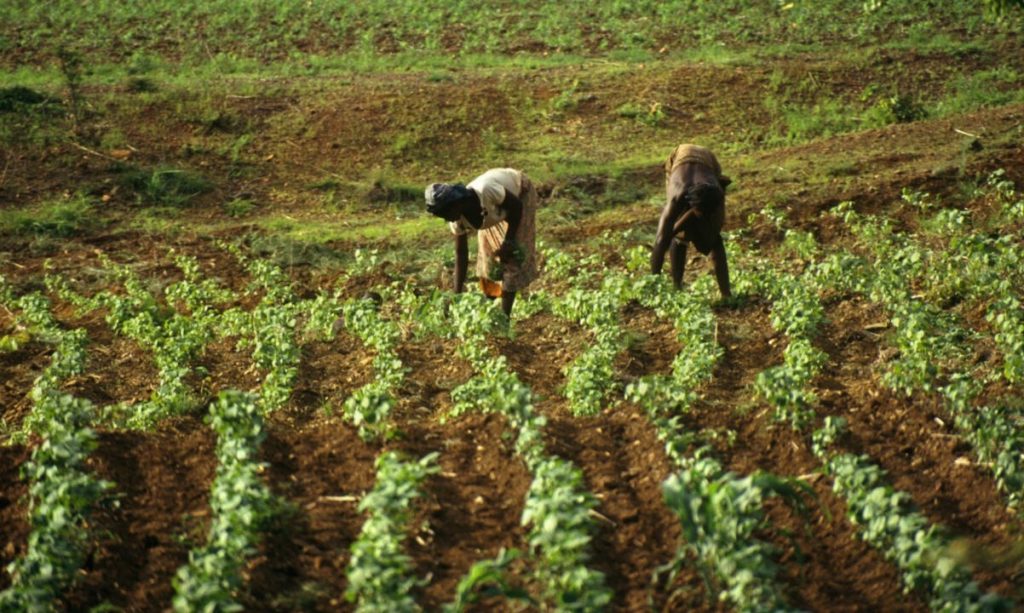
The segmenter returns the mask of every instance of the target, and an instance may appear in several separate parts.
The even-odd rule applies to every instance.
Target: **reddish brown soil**
[[[0,567],[4,568],[12,561],[25,553],[30,529],[28,513],[28,485],[20,479],[20,467],[29,459],[30,451],[22,446],[0,446],[0,501],[0,554]],[[4,571],[0,576],[0,591],[10,586],[10,575]]]
[[[150,350],[141,348],[137,342],[113,333],[100,314],[94,312],[84,319],[70,322],[70,326],[83,327],[87,330],[86,361],[84,374],[69,378],[66,382],[67,392],[89,399],[97,408],[122,403],[135,404],[150,398],[159,383],[159,376]]]
[[[0,377],[4,381],[0,386],[0,420],[12,427],[17,427],[32,408],[32,402],[28,395],[35,379],[50,363],[52,351],[48,346],[33,340],[16,351],[0,354]]]
[[[703,398],[694,408],[695,425],[736,431],[736,443],[730,446],[718,440],[719,456],[728,468],[742,475],[761,469],[780,475],[800,478],[812,486],[817,499],[805,500],[809,508],[806,518],[776,499],[768,505],[773,528],[765,537],[780,550],[781,579],[791,590],[792,603],[810,610],[858,611],[863,610],[921,611],[927,609],[918,598],[903,595],[901,582],[895,567],[885,561],[881,554],[856,537],[856,529],[846,520],[845,503],[831,493],[829,480],[817,473],[821,464],[811,453],[807,438],[796,435],[787,423],[776,423],[764,405],[752,402],[750,388],[757,374],[768,367],[781,362],[785,340],[771,329],[766,305],[755,303],[738,310],[718,311],[719,341],[726,351]]]
[[[335,419],[313,421],[299,427],[284,421],[273,420],[260,454],[269,465],[267,477],[271,490],[292,507],[271,528],[260,547],[260,554],[249,564],[250,592],[243,598],[247,610],[290,610],[312,606],[317,610],[338,610],[345,587],[345,568],[348,562],[348,549],[358,534],[364,518],[356,509],[358,498],[372,487],[375,473],[373,463],[380,450],[362,442],[353,429]]]
[[[212,239],[236,240],[263,232],[257,225],[228,218],[222,205],[236,196],[256,200],[261,212],[296,222],[348,219],[309,185],[331,176],[344,203],[361,189],[348,184],[382,168],[401,168],[401,183],[459,175],[486,156],[512,165],[533,141],[551,142],[553,150],[584,150],[594,161],[648,157],[683,138],[710,144],[760,142],[779,128],[762,103],[774,69],[794,78],[813,73],[820,86],[849,101],[873,83],[909,75],[919,89],[945,88],[951,68],[943,55],[894,52],[863,71],[800,57],[766,66],[678,66],[665,72],[639,66],[590,80],[575,108],[524,127],[518,112],[529,100],[547,104],[581,73],[575,67],[523,75],[487,74],[456,88],[423,74],[365,75],[316,96],[271,92],[254,96],[212,95],[211,104],[254,135],[243,172],[219,150],[242,134],[237,125],[215,128],[184,116],[167,101],[142,106],[127,98],[106,117],[137,149],[130,161],[141,168],[164,163],[200,170],[217,183],[157,236],[135,230],[136,197],[115,187],[120,165],[67,144],[0,152],[0,201],[17,206],[80,190],[108,198],[101,215],[109,225],[94,233],[55,242],[3,236],[4,273],[20,293],[41,288],[46,259],[86,294],[104,287],[95,251],[103,251],[161,287],[181,277],[167,252],[171,247],[199,258],[204,272],[240,293],[249,277]],[[362,441],[338,414],[347,395],[372,378],[372,354],[343,332],[332,342],[305,340],[295,389],[288,404],[271,419],[262,452],[268,486],[290,507],[269,530],[246,569],[247,589],[239,596],[248,610],[344,610],[345,567],[364,518],[356,509],[357,498],[374,484],[374,460],[385,447],[418,456],[437,450],[441,472],[425,483],[407,545],[417,575],[429,579],[416,597],[428,611],[451,599],[457,582],[475,561],[493,557],[503,547],[524,548],[521,509],[530,478],[513,452],[507,424],[499,416],[472,414],[442,424],[452,388],[473,375],[450,341],[403,339],[398,353],[410,370],[398,394],[397,438],[386,443]],[[820,611],[921,611],[921,595],[903,595],[897,570],[860,539],[803,438],[752,400],[750,385],[759,371],[778,362],[785,342],[768,325],[766,304],[758,302],[717,312],[725,355],[686,424],[711,439],[726,467],[742,475],[760,469],[805,480],[817,494],[804,517],[776,500],[768,505],[770,528],[760,535],[778,548],[781,582],[792,605]],[[571,418],[562,394],[563,370],[590,342],[589,332],[545,313],[516,324],[516,339],[491,342],[537,396],[537,409],[548,417],[546,449],[577,464],[598,501],[592,563],[615,591],[614,609],[675,611],[716,610],[691,562],[672,585],[650,587],[653,570],[672,559],[680,528],[661,500],[660,485],[671,469],[652,428],[638,408],[619,401],[594,418]],[[729,196],[729,228],[747,228],[755,241],[769,247],[783,238],[763,220],[745,221],[768,202],[784,207],[792,222],[828,244],[843,238],[841,225],[820,213],[840,200],[855,200],[859,210],[887,213],[904,186],[957,198],[963,183],[1002,167],[1019,183],[1024,176],[1024,152],[1018,138],[1024,106],[1012,105],[951,118],[898,125],[790,146],[723,157],[727,172],[738,180]],[[934,399],[896,397],[880,389],[877,359],[889,344],[884,334],[864,330],[883,316],[857,300],[829,305],[830,322],[818,342],[831,358],[817,382],[821,412],[848,417],[850,450],[868,454],[888,471],[891,484],[909,493],[927,516],[967,542],[968,558],[1010,560],[976,568],[982,587],[1021,597],[1021,574],[1010,552],[1020,545],[1020,521],[1008,513],[989,473],[972,462]],[[90,524],[91,554],[78,584],[60,604],[80,611],[105,602],[136,612],[167,609],[175,571],[206,534],[209,486],[215,470],[213,435],[195,414],[145,434],[103,432],[90,466],[117,487]],[[101,405],[147,398],[157,382],[149,352],[111,333],[98,313],[79,318],[57,301],[60,322],[87,328],[91,342],[86,373],[69,382],[69,390]],[[646,374],[667,372],[679,348],[671,324],[632,304],[622,311],[629,346],[615,362],[623,384]],[[0,446],[0,564],[23,554],[28,540],[26,486],[16,475],[31,449]],[[50,347],[34,342],[0,357],[0,416],[16,425],[30,408],[24,397],[49,358]],[[228,388],[254,389],[264,377],[231,339],[214,339],[197,363],[208,372],[194,382],[203,401]],[[540,233],[578,252],[585,238],[656,223],[656,209],[640,200],[598,218],[558,220]],[[652,132],[613,118],[623,102],[635,102],[637,92],[663,103],[665,124]],[[335,283],[337,271],[300,263],[287,267],[299,295],[308,296]],[[657,194],[663,171],[656,162],[627,169],[626,178]],[[396,271],[382,269],[346,282],[345,295],[359,295]],[[483,125],[506,126],[484,139],[452,139]],[[954,129],[976,130],[982,149],[970,151]],[[703,257],[688,265],[688,280],[708,272]],[[992,58],[972,55],[962,61],[984,68]],[[521,564],[513,574],[518,583],[529,581]],[[898,221],[911,228],[915,220],[900,212]],[[443,239],[431,236],[414,238],[430,245]],[[504,603],[488,602],[480,610],[498,610]]]
[[[583,471],[585,484],[598,501],[593,547],[593,567],[605,573],[607,585],[615,592],[614,606],[623,610],[646,609],[650,598],[657,607],[707,607],[700,599],[699,578],[690,568],[679,577],[674,588],[689,587],[687,593],[682,590],[668,603],[666,593],[651,593],[652,577],[655,570],[671,560],[679,538],[679,524],[661,501],[661,482],[671,473],[671,465],[647,417],[634,405],[619,404],[592,418],[575,418],[570,415],[560,388],[564,383],[563,369],[581,352],[580,336],[586,339],[589,335],[576,325],[542,313],[522,323],[513,342],[501,341],[498,345],[512,367],[540,398],[538,409],[549,416],[547,451],[571,461]],[[656,350],[673,344],[649,340],[634,347],[624,359],[651,363],[666,368],[665,352]],[[665,335],[664,326],[657,325],[654,334]]]
[[[89,525],[94,547],[82,576],[63,600],[69,610],[85,610],[105,602],[132,610],[165,610],[173,594],[171,581],[177,569],[186,562],[189,549],[205,542],[205,530],[209,520],[209,492],[216,466],[214,451],[215,436],[199,419],[189,418],[166,424],[153,433],[102,433],[97,450],[90,457],[90,466],[97,477],[113,481],[112,499],[98,509]]]
[[[324,405],[337,409],[350,392],[370,379],[372,354],[344,331],[330,342],[305,341],[299,376],[290,403],[271,420],[261,456],[268,462],[267,483],[290,507],[268,531],[258,554],[247,567],[249,590],[240,596],[250,610],[342,610],[349,549],[364,519],[356,510],[357,498],[374,484],[374,460],[383,447],[365,442],[337,415],[325,417]],[[688,420],[693,431],[737,433],[734,445],[716,437],[719,456],[728,468],[742,474],[761,469],[806,480],[817,494],[804,517],[776,500],[767,507],[772,528],[761,536],[777,547],[781,582],[794,605],[814,610],[922,610],[921,598],[903,595],[896,569],[858,538],[845,517],[844,503],[833,494],[806,442],[751,399],[750,385],[759,371],[780,361],[784,341],[769,328],[766,305],[756,301],[742,308],[718,310],[718,339],[727,352]],[[517,324],[515,340],[494,339],[493,346],[538,396],[537,408],[551,419],[546,431],[548,451],[575,462],[598,501],[592,563],[615,591],[616,610],[642,610],[650,599],[661,610],[706,610],[718,607],[707,599],[699,573],[690,564],[672,586],[650,587],[653,570],[669,561],[679,543],[679,524],[661,501],[660,484],[672,470],[648,420],[637,407],[620,402],[593,418],[572,418],[561,393],[565,369],[589,341],[589,332],[549,314],[539,314]],[[525,547],[519,517],[530,478],[514,453],[506,422],[496,415],[471,414],[443,424],[440,420],[451,405],[449,390],[473,375],[452,341],[406,339],[398,350],[409,371],[400,391],[395,421],[402,435],[386,446],[417,456],[439,450],[441,473],[427,480],[408,544],[417,574],[430,579],[417,598],[429,609],[449,601],[457,583],[473,562],[495,556],[500,548]],[[170,424],[152,434],[103,434],[93,464],[98,475],[116,482],[119,507],[102,506],[93,522],[94,549],[81,583],[65,599],[71,608],[107,601],[136,610],[161,609],[169,601],[172,574],[184,561],[188,548],[202,541],[214,463],[212,433],[196,418]],[[967,454],[935,420],[942,408],[921,399],[904,400],[879,394],[875,363],[884,339],[861,330],[883,316],[852,301],[833,303],[820,344],[832,358],[818,384],[824,412],[844,414],[851,421],[853,450],[867,452],[888,470],[893,485],[909,492],[930,518],[971,542],[998,552],[1012,549],[1019,522],[1006,514],[990,476],[976,466],[955,463]],[[628,347],[617,360],[622,384],[648,373],[667,373],[679,346],[670,323],[633,304],[622,311]],[[262,379],[228,339],[212,343],[201,363],[210,371],[202,386],[208,397],[227,387],[252,388]],[[25,548],[24,485],[13,478],[3,490],[5,526],[14,526],[4,557],[8,560]],[[979,569],[977,577],[985,588],[1011,594],[1017,584],[1009,567]],[[9,476],[27,455],[26,449],[3,450]],[[113,385],[107,364],[91,361],[90,373]],[[150,384],[145,377],[118,384],[140,391]],[[114,345],[95,323],[98,348]],[[697,258],[688,276],[706,274]],[[518,582],[527,582],[521,566],[514,572]]]
[[[835,304],[832,324],[826,327],[822,347],[829,352],[838,368],[822,377],[822,407],[827,413],[842,415],[849,421],[851,451],[868,454],[887,471],[890,483],[896,488],[908,492],[929,519],[948,528],[952,535],[965,540],[964,546],[977,559],[985,559],[984,550],[994,557],[1019,545],[1022,531],[1021,521],[1007,510],[1004,496],[997,488],[990,470],[973,462],[971,448],[957,437],[950,418],[936,394],[916,394],[908,399],[887,390],[878,383],[878,376],[885,367],[886,353],[885,331],[865,331],[867,324],[888,321],[879,307],[853,299]],[[984,588],[1006,594],[1020,593],[1019,568],[1008,567],[979,569],[975,577]]]

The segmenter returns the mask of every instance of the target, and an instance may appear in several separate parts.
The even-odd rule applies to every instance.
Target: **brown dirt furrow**
[[[456,354],[460,341],[451,339],[429,338],[400,343],[398,349],[399,358],[408,370],[399,394],[399,406],[395,420],[401,430],[408,425],[420,428],[438,426],[437,422],[446,416],[452,405],[450,391],[474,376],[471,365]],[[412,436],[405,436],[403,441],[411,441]]]
[[[523,529],[520,525],[523,504],[531,479],[522,462],[515,455],[513,435],[505,418],[495,414],[471,413],[443,424],[441,420],[451,407],[450,390],[473,376],[471,366],[455,354],[459,341],[431,338],[406,342],[399,346],[400,357],[409,370],[401,390],[399,406],[395,420],[401,433],[394,445],[412,457],[420,457],[435,451],[440,452],[438,460],[441,472],[427,480],[423,488],[424,498],[419,502],[408,545],[418,576],[427,576],[428,582],[417,599],[427,610],[438,610],[441,605],[452,600],[458,582],[475,562],[496,557],[501,548],[524,548]],[[486,606],[497,606],[497,602],[489,601]]]
[[[1001,559],[1005,553],[1020,547],[1022,530],[1020,520],[1011,514],[988,469],[975,463],[969,445],[958,437],[938,395],[916,393],[910,398],[888,391],[878,380],[891,353],[885,331],[866,331],[867,324],[888,321],[884,312],[877,306],[856,298],[835,304],[830,313],[831,323],[825,329],[821,346],[828,352],[837,368],[822,377],[821,407],[824,412],[844,416],[849,422],[851,451],[866,454],[887,471],[889,483],[896,489],[907,492],[930,520],[946,528],[953,538],[964,539],[963,545],[973,559]],[[984,589],[1021,596],[1020,569],[1012,563],[981,568],[974,575]]]
[[[417,504],[418,510],[407,546],[414,560],[417,574],[430,580],[416,600],[427,610],[439,610],[441,605],[452,600],[458,583],[475,562],[494,558],[502,548],[525,550],[524,529],[520,524],[523,505],[532,477],[515,453],[514,441],[506,419],[497,414],[477,414],[464,415],[441,429],[425,420],[423,429],[409,424],[406,428],[407,436],[397,444],[413,457],[420,457],[431,451],[440,451],[438,463],[442,471],[428,480],[423,487],[424,498]]]
[[[648,419],[637,406],[622,404],[593,419],[572,418],[561,414],[552,414],[546,431],[550,452],[573,462],[583,471],[587,487],[599,500],[596,519],[598,528],[593,541],[593,567],[606,573],[606,582],[615,594],[614,606],[618,610],[643,610],[652,596],[658,608],[666,605],[665,586],[660,585],[657,594],[651,591],[653,574],[658,567],[670,561],[680,541],[680,525],[662,500],[661,485],[673,470]],[[673,588],[681,584],[699,588],[700,579],[691,567],[681,574]],[[688,607],[706,608],[698,600],[686,602]]]
[[[72,377],[65,382],[67,391],[76,396],[86,398],[98,407],[122,403],[130,405],[139,403],[149,399],[159,384],[159,377],[151,351],[140,347],[136,341],[122,337],[95,336],[91,333],[86,347],[87,353],[85,373]]]
[[[303,344],[298,372],[289,403],[279,412],[280,416],[293,421],[296,427],[314,419],[325,411],[341,414],[344,403],[355,390],[374,379],[373,357],[375,353],[363,344],[359,339],[341,329],[330,342],[314,341]]]
[[[68,393],[89,400],[99,408],[120,403],[134,404],[148,399],[159,384],[159,376],[151,351],[129,338],[115,334],[105,320],[106,311],[95,311],[79,316],[72,306],[57,300],[54,304],[54,316],[68,329],[84,328],[86,332],[86,360],[84,372],[67,380],[64,387]]]
[[[22,480],[20,474],[21,467],[30,457],[31,451],[25,446],[0,446],[0,568],[5,569],[8,564],[25,553],[28,542],[28,535],[31,529],[29,517],[28,483]],[[0,592],[10,586],[11,576],[6,572],[0,572]]]
[[[275,416],[268,425],[268,436],[261,448],[261,458],[269,464],[267,478],[271,490],[291,506],[291,511],[280,516],[266,532],[258,554],[248,565],[248,589],[242,601],[247,610],[262,611],[301,610],[334,611],[349,608],[344,598],[346,569],[349,559],[349,547],[358,535],[364,520],[363,514],[357,511],[358,501],[365,492],[372,488],[375,474],[374,465],[379,449],[360,440],[355,430],[335,418],[315,420],[298,427],[287,418]]]
[[[52,353],[51,347],[33,340],[12,353],[0,353],[0,415],[0,423],[4,423],[9,428],[18,428],[26,415],[31,412],[33,405],[29,395],[36,377],[50,364]]]
[[[238,337],[212,339],[197,361],[197,367],[207,373],[198,386],[202,396],[211,399],[223,390],[234,389],[244,391],[253,391],[259,387],[265,374],[259,371],[254,365],[250,348],[236,349]]]
[[[590,343],[590,334],[578,326],[543,313],[519,324],[514,341],[500,343],[500,350],[515,371],[538,394],[538,409],[550,418],[546,431],[549,452],[573,462],[582,472],[588,489],[598,500],[591,566],[605,574],[607,584],[615,594],[613,605],[616,610],[644,610],[651,599],[658,609],[701,608],[699,578],[692,569],[684,569],[671,588],[660,584],[656,593],[652,592],[652,578],[656,569],[671,560],[679,542],[679,525],[662,500],[661,485],[672,469],[650,421],[637,406],[621,404],[594,418],[577,418],[570,416],[560,388],[564,383],[563,369]],[[629,349],[619,358],[617,366],[629,379],[646,373],[644,365],[667,370],[670,360],[651,337],[668,331],[651,312],[632,305],[629,312],[641,313],[652,327],[630,326],[625,333],[632,338]]]
[[[645,375],[654,374],[670,375],[673,361],[681,349],[673,323],[659,317],[651,310],[630,302],[623,310],[621,326],[627,339],[627,349],[617,357],[615,368],[628,382]]]
[[[590,333],[575,323],[564,320],[546,312],[542,312],[524,321],[515,323],[515,339],[496,338],[492,342],[492,348],[507,359],[509,366],[532,391],[539,406],[545,408],[549,403],[562,401],[561,389],[565,381],[563,371],[591,341]]]
[[[820,464],[810,451],[807,440],[793,432],[788,423],[775,423],[769,410],[752,399],[751,385],[759,372],[781,362],[785,339],[773,331],[767,318],[768,306],[755,303],[738,310],[718,310],[719,341],[726,351],[701,399],[695,406],[691,418],[695,426],[736,432],[735,443],[730,445],[721,438],[717,439],[718,456],[729,469],[742,476],[760,470],[782,476],[799,477],[812,484],[817,500],[808,499],[807,515],[795,512],[779,499],[770,499],[765,507],[771,524],[763,537],[778,549],[779,580],[791,598],[791,604],[810,610],[850,611],[921,611],[925,606],[916,597],[903,595],[898,570],[877,552],[857,537],[856,529],[845,518],[845,503],[831,493],[829,480],[817,474]]]
[[[111,495],[117,504],[99,506],[89,528],[95,541],[94,549],[78,583],[63,599],[68,610],[85,610],[105,602],[133,611],[162,611],[168,609],[173,593],[171,581],[178,568],[186,563],[188,550],[203,542],[209,518],[209,490],[216,470],[215,436],[198,418],[185,418],[166,424],[153,433],[120,432],[100,433],[99,447],[90,455],[90,465],[96,477],[114,482]]]

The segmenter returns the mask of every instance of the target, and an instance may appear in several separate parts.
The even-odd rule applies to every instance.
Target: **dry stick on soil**
[[[79,144],[73,141],[69,141],[69,144],[85,152],[98,157],[108,160],[109,161],[118,162],[122,161],[115,158],[96,151]]]

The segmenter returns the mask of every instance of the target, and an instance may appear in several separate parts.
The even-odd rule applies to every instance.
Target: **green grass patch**
[[[88,4],[59,0],[45,3],[7,3],[0,6],[0,21],[8,25],[8,34],[0,38],[0,58],[12,63],[50,67],[54,49],[67,48],[81,55],[92,77],[122,81],[127,76],[154,76],[181,68],[197,78],[231,75],[317,76],[335,72],[399,72],[409,70],[447,71],[454,67],[471,70],[487,67],[537,68],[575,64],[583,58],[599,57],[615,62],[644,63],[675,54],[716,63],[747,61],[749,49],[788,54],[827,47],[902,46],[909,49],[947,49],[978,37],[990,40],[1019,35],[1021,10],[1010,11],[1002,22],[989,18],[980,3],[970,0],[885,2],[876,10],[866,10],[864,3],[836,0],[812,2],[751,2],[744,0],[681,4],[641,0],[627,4],[617,0],[564,0],[557,2],[451,3],[445,0],[372,0],[364,2],[283,0],[275,3],[239,3],[228,0],[154,0],[150,2],[114,3],[101,11]],[[772,47],[769,41],[787,41]]]
[[[188,205],[196,196],[210,191],[213,187],[212,182],[196,172],[183,169],[165,167],[149,169],[134,169],[126,171],[120,178],[120,183],[134,192],[139,204],[149,206],[180,208]]]
[[[0,232],[11,235],[59,238],[73,237],[102,227],[102,221],[97,217],[93,199],[83,194],[77,194],[66,199],[52,200],[30,208],[0,211]]]
[[[225,213],[232,217],[243,217],[248,215],[258,207],[252,200],[244,198],[236,198],[225,203],[224,208]]]
[[[937,116],[945,116],[968,112],[981,108],[997,106],[1024,101],[1024,75],[1017,69],[1006,64],[992,69],[958,76],[949,85],[950,95],[932,105],[932,113]]]

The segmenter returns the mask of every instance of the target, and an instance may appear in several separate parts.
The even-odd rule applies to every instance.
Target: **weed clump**
[[[121,178],[121,184],[134,192],[139,204],[154,206],[167,206],[177,208],[186,207],[196,196],[211,191],[214,185],[200,174],[188,170],[171,168],[158,168],[154,169],[129,171]]]
[[[78,194],[69,198],[50,201],[29,209],[6,211],[0,214],[0,232],[21,236],[33,236],[39,238],[64,238],[80,235],[98,226],[92,199],[84,194]]]

